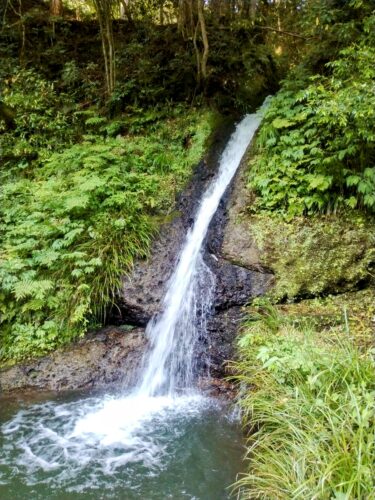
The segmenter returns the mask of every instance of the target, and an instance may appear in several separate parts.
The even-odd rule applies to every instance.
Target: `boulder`
[[[0,394],[12,392],[19,390],[26,391],[57,391],[95,388],[114,383],[126,386],[133,384],[138,369],[140,365],[146,342],[143,329],[135,328],[130,331],[125,331],[121,328],[109,327],[92,334],[64,349],[59,349],[51,354],[29,362],[13,366],[0,372]]]

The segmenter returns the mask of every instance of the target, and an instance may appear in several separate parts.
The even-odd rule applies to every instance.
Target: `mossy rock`
[[[257,215],[247,219],[247,227],[250,227],[249,241],[255,241],[259,251],[261,265],[273,271],[275,275],[275,286],[270,295],[276,301],[293,300],[347,292],[367,287],[374,283],[375,251],[375,229],[374,220],[361,215],[348,214],[344,216],[319,216],[307,218],[302,217],[289,221],[267,215]]]

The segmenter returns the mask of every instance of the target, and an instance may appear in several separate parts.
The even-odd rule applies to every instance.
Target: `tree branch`
[[[295,33],[282,30],[279,29],[266,26],[264,26],[254,25],[254,28],[271,31],[289,36],[290,36],[306,40],[309,39],[315,38],[317,37],[309,36],[311,37],[306,37],[302,35]]]

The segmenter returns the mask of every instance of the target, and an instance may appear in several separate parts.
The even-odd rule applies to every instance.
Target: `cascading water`
[[[163,313],[149,323],[146,332],[151,340],[151,349],[146,359],[146,364],[138,394],[149,396],[164,394],[172,395],[176,389],[190,387],[194,373],[193,359],[195,346],[199,332],[202,333],[204,319],[212,301],[214,284],[214,278],[210,270],[203,262],[202,247],[209,225],[223,195],[234,175],[252,137],[260,122],[259,115],[247,115],[235,129],[221,157],[218,174],[205,193],[200,204],[193,227],[189,231],[175,271],[172,276],[163,303]],[[201,310],[201,322],[196,325],[196,313]]]
[[[25,498],[32,493],[32,498],[68,498],[70,493],[79,494],[81,498],[198,498],[211,499],[226,498],[225,486],[233,480],[240,454],[240,445],[234,451],[233,445],[238,439],[228,421],[224,422],[215,403],[193,390],[195,370],[194,354],[198,338],[205,334],[205,321],[212,302],[215,280],[210,270],[203,261],[202,248],[210,222],[224,193],[235,173],[243,155],[260,122],[260,115],[247,115],[238,125],[221,157],[218,173],[203,196],[192,227],[188,232],[175,270],[168,284],[161,314],[149,323],[147,331],[151,346],[145,357],[138,386],[129,394],[121,397],[110,395],[35,404],[22,409],[11,418],[0,416],[4,421],[0,438],[0,498]],[[218,440],[220,452],[210,451]],[[105,491],[105,496],[96,496],[95,490]],[[225,426],[227,439],[224,444],[222,430]],[[202,470],[208,473],[202,478]],[[183,476],[189,470],[189,477]]]

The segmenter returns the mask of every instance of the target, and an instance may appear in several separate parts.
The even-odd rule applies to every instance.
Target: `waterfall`
[[[193,226],[189,230],[175,270],[168,284],[162,307],[162,313],[148,324],[146,333],[150,341],[150,351],[146,354],[142,379],[137,391],[140,396],[172,395],[176,390],[191,387],[194,375],[194,352],[199,335],[204,335],[205,319],[212,303],[215,282],[213,274],[203,261],[202,248],[212,218],[226,189],[231,181],[250,142],[260,122],[260,116],[256,114],[248,115],[238,124],[221,157],[217,175],[205,192],[200,203]]]
[[[220,488],[223,472],[222,456],[226,449],[222,444],[222,429],[231,425],[221,420],[220,410],[215,407],[218,403],[193,389],[198,338],[205,335],[205,322],[213,300],[215,283],[214,276],[203,261],[203,248],[209,225],[223,195],[235,173],[260,120],[259,115],[248,115],[238,125],[221,156],[218,173],[205,192],[196,213],[194,223],[187,233],[175,270],[168,283],[161,314],[151,320],[147,328],[150,345],[143,362],[139,385],[130,393],[93,395],[70,399],[38,403],[21,409],[8,421],[0,425],[2,448],[0,459],[0,498],[8,480],[30,492],[32,498],[45,499],[53,490],[61,498],[67,494],[89,492],[87,498],[92,498],[90,491],[105,491],[108,498],[156,498],[153,493],[170,491],[165,498],[201,498],[200,490],[202,481],[201,471],[205,469],[204,476],[214,477],[210,484],[219,488],[212,498],[221,498]],[[181,495],[182,483],[184,490],[196,487],[195,494]],[[212,461],[215,456],[218,461],[207,466],[207,458]],[[206,450],[213,446],[215,451],[207,455]],[[225,467],[229,466],[232,459],[227,458]],[[187,481],[185,475],[185,470],[190,471]]]

